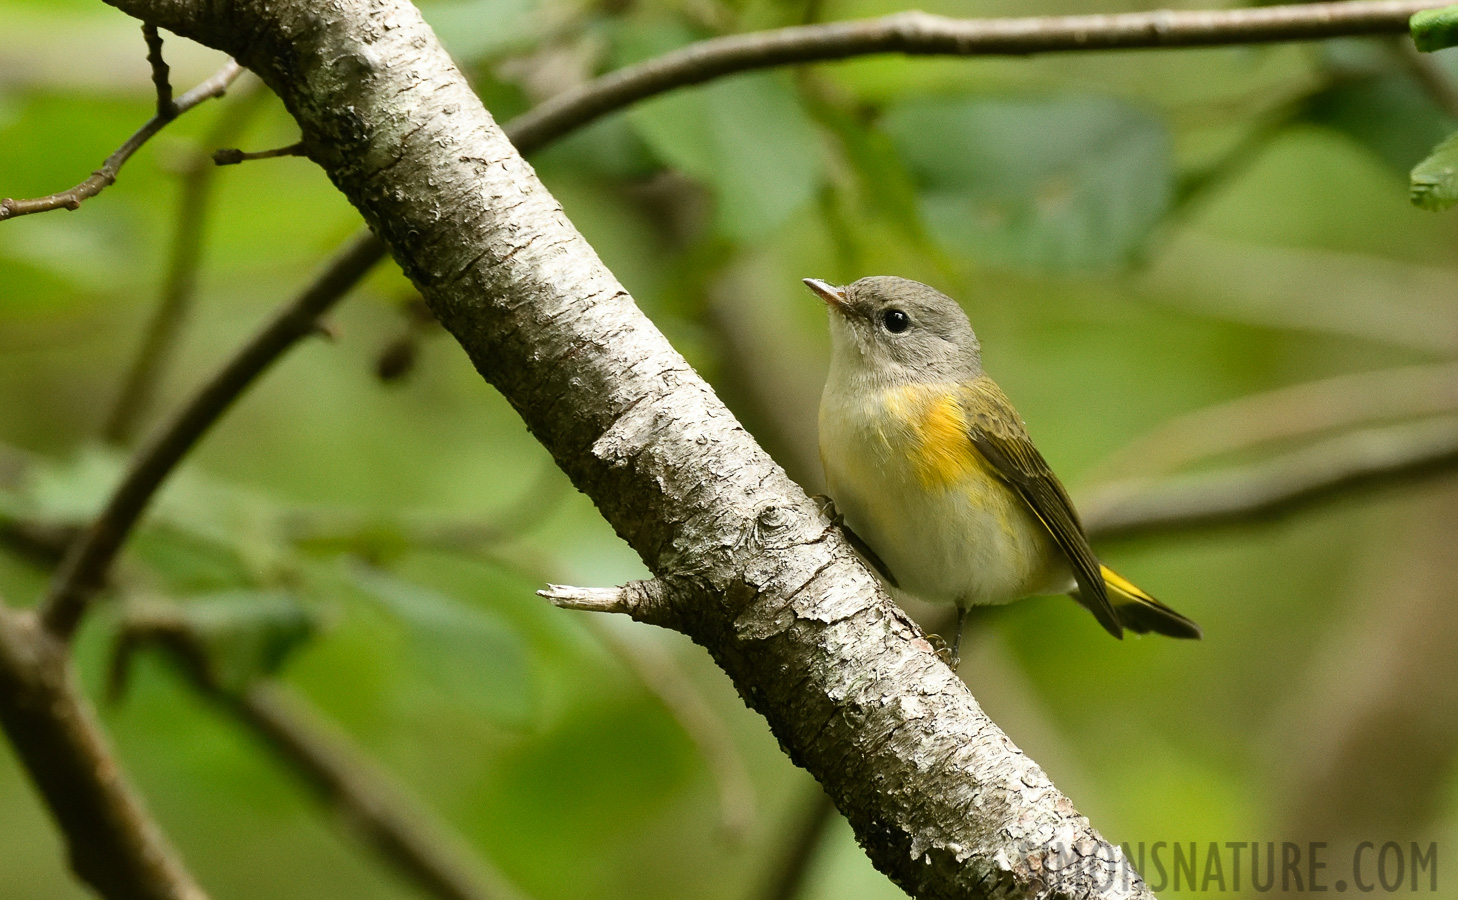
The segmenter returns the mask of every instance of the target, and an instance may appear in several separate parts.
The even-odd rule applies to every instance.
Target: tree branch
[[[242,70],[231,58],[217,73],[180,97],[174,102],[170,100],[170,86],[167,90],[170,114],[164,115],[160,112],[163,100],[161,83],[158,88],[159,112],[105,160],[102,166],[83,182],[67,190],[35,199],[20,199],[6,198],[0,201],[0,221],[20,216],[62,208],[73,210],[114,183],[121,168],[132,155],[176,117],[205,101],[222,95]],[[154,79],[159,78],[165,83],[165,63],[161,75],[154,64]],[[160,39],[157,59],[160,64]]]
[[[75,681],[65,645],[41,628],[32,613],[14,611],[0,604],[0,722],[53,815],[67,843],[71,867],[80,878],[109,900],[206,900],[206,896],[179,863],[175,853],[144,808],[143,803],[123,777],[91,709]]]
[[[152,76],[156,93],[156,118],[168,120],[177,116],[178,110],[173,101],[173,91],[170,82],[170,70],[162,54],[163,42],[156,26],[145,22],[142,27],[145,42],[148,49],[147,60],[152,70]]]
[[[1134,473],[1143,481],[1216,457],[1287,441],[1315,438],[1364,425],[1458,412],[1458,363],[1440,363],[1345,374],[1251,394],[1174,417],[1110,455],[1086,476],[1092,482],[1107,482],[1113,477]]]
[[[1358,0],[1212,11],[1161,11],[1106,15],[988,19],[955,19],[918,12],[903,12],[876,19],[797,26],[707,40],[611,73],[548,101],[517,120],[513,138],[530,146],[581,126],[605,114],[657,94],[753,69],[889,53],[916,55],[1025,55],[1056,52],[1170,48],[1301,41],[1344,36],[1407,33],[1409,19],[1415,12],[1444,4],[1406,0]]]
[[[1092,501],[1081,504],[1084,522],[1091,539],[1111,540],[1153,535],[1167,536],[1186,531],[1210,529],[1273,520],[1359,490],[1408,483],[1450,473],[1458,468],[1458,425],[1451,421],[1370,430],[1343,435],[1262,463],[1218,473],[1173,478],[1151,486],[1146,482],[1109,488]]]

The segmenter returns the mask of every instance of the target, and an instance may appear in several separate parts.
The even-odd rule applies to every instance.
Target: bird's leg
[[[959,649],[966,618],[968,614],[968,608],[957,604],[956,609],[956,622],[951,644],[951,657],[949,664],[954,671],[958,670],[960,663],[960,656]]]

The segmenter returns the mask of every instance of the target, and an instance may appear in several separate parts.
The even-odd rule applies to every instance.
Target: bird
[[[956,669],[965,617],[972,607],[1007,603],[1028,596],[1067,593],[1090,612],[1110,635],[1122,639],[1124,630],[1198,640],[1200,627],[1101,563],[1095,555],[1069,495],[1033,443],[1020,416],[998,385],[983,371],[979,342],[963,309],[954,299],[925,284],[895,276],[872,276],[842,287],[808,277],[803,283],[828,306],[832,354],[818,417],[820,455],[834,517],[854,547],[892,587],[928,602],[954,605],[958,614],[948,662]]]

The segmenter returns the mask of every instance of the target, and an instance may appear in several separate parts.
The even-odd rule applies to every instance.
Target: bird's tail
[[[1100,565],[1101,572],[1109,598],[1122,625],[1135,633],[1153,632],[1177,638],[1198,639],[1203,635],[1200,626],[1149,595],[1106,566]]]

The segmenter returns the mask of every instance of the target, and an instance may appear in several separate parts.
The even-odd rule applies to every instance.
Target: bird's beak
[[[846,299],[843,289],[834,286],[822,280],[811,278],[804,278],[803,283],[830,307],[843,313]]]

